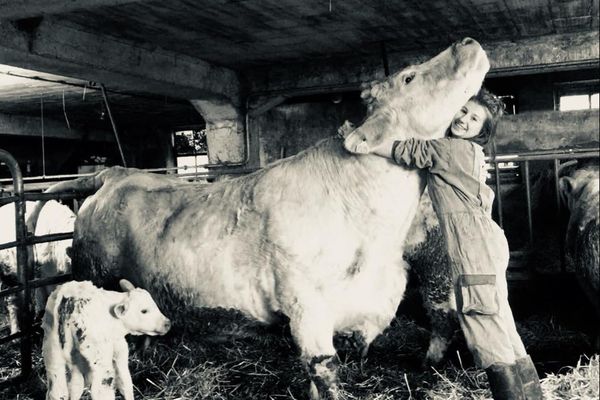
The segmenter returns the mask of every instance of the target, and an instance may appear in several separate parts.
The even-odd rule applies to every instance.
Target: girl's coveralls
[[[526,351],[518,334],[508,300],[506,273],[509,257],[508,243],[502,229],[491,219],[491,208],[495,192],[485,184],[487,172],[485,166],[483,150],[481,146],[471,141],[453,138],[446,138],[437,140],[423,140],[413,139],[395,142],[392,149],[392,157],[397,164],[428,170],[428,190],[446,240],[452,275],[452,280],[457,302],[458,317],[468,345],[478,365],[484,369],[495,363],[514,364],[516,360],[526,356]]]

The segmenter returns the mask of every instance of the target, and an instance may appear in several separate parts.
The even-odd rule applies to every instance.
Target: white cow
[[[72,240],[67,240],[41,243],[34,246],[34,253],[36,269],[36,276],[42,278],[70,272],[71,268],[71,261],[66,252],[67,248],[71,246]],[[65,233],[74,231],[75,215],[70,208],[55,201],[47,201],[36,216],[37,224],[35,231],[35,236],[57,233]],[[0,280],[4,286],[11,286],[17,284],[16,248],[0,250]],[[15,204],[8,204],[0,208],[0,244],[15,241]],[[15,333],[18,329],[15,296],[10,296],[7,302],[11,333]],[[37,309],[42,311],[49,293],[56,287],[53,285],[37,289],[35,293]],[[30,216],[37,202],[26,202],[26,219]]]
[[[79,400],[86,384],[90,386],[91,398],[95,400],[109,400],[115,398],[115,386],[126,400],[134,400],[133,387],[128,365],[128,346],[125,338],[126,334],[139,335],[164,335],[170,329],[171,323],[160,311],[147,291],[135,288],[127,280],[121,280],[121,286],[125,293],[109,291],[97,288],[90,282],[82,282],[72,281],[59,286],[49,297],[43,319],[44,338],[42,348],[48,383],[47,400]]]
[[[97,190],[82,206],[77,219],[73,244],[73,272],[77,279],[89,279],[102,286],[114,285],[117,279],[123,277],[148,290],[160,304],[167,305],[182,322],[189,311],[205,307],[234,308],[259,321],[270,322],[280,312],[289,318],[291,331],[311,378],[311,397],[337,397],[336,357],[332,339],[335,333],[360,332],[367,345],[389,325],[404,294],[407,266],[402,260],[402,247],[425,184],[416,171],[398,167],[382,157],[353,155],[345,151],[340,140],[331,137],[301,153],[270,165],[252,174],[206,186],[182,183],[172,178],[144,173],[133,169],[111,168],[91,177],[68,182],[51,189],[55,191],[70,189]],[[466,101],[478,91],[490,65],[485,53],[476,41],[466,38],[423,64],[408,67],[371,87],[367,119],[355,131],[376,140],[388,135],[399,139],[412,137],[431,138],[442,137],[453,116]]]

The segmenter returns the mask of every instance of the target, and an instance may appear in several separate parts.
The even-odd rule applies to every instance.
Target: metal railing
[[[534,239],[534,227],[532,203],[532,188],[530,168],[531,161],[551,161],[553,166],[554,194],[553,200],[557,211],[559,220],[564,212],[563,208],[559,184],[560,176],[561,162],[565,160],[573,160],[599,158],[600,154],[600,148],[583,148],[581,149],[573,149],[549,151],[537,151],[508,154],[499,154],[494,159],[488,158],[487,161],[493,164],[494,176],[493,180],[495,187],[498,224],[504,228],[505,211],[503,206],[501,174],[499,164],[505,162],[511,162],[522,166],[523,180],[525,195],[527,222],[527,229],[529,244],[533,243]],[[564,232],[560,232],[558,245],[560,250],[560,266],[561,272],[566,272],[566,267],[564,257],[564,248],[563,244],[564,236]]]
[[[36,288],[65,282],[71,279],[71,273],[38,279],[34,279],[34,264],[32,248],[34,244],[70,239],[73,237],[73,232],[65,232],[35,236],[28,232],[26,222],[26,201],[66,199],[72,199],[82,196],[71,193],[25,193],[22,174],[17,162],[12,155],[4,150],[0,149],[0,162],[7,166],[12,178],[11,196],[0,198],[0,206],[15,203],[15,240],[7,243],[0,243],[0,250],[16,247],[16,259],[17,285],[0,290],[0,299],[15,294],[17,298],[17,311],[18,331],[0,338],[0,346],[20,338],[20,374],[0,381],[0,388],[23,381],[29,376],[32,370],[32,338],[34,331],[34,318],[35,310],[33,309],[32,292]]]

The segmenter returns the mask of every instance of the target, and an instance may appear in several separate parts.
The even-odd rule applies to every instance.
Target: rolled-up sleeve
[[[410,139],[403,141],[395,141],[392,150],[392,159],[398,164],[421,169],[427,169],[438,168],[441,163],[446,164],[447,160],[449,143],[447,139],[433,140]]]

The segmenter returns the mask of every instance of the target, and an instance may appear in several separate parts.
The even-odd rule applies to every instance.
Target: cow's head
[[[124,300],[113,307],[113,313],[116,318],[120,319],[129,333],[135,335],[162,335],[167,333],[171,326],[170,320],[163,315],[149,293],[145,289],[136,288],[128,281],[124,279],[120,281],[120,287],[128,293]]]
[[[413,137],[430,139],[442,137],[450,124],[453,117],[470,98],[477,93],[490,66],[486,54],[476,40],[464,38],[430,60],[419,65],[410,66],[380,82],[376,82],[361,93],[361,97],[367,102],[368,108],[367,118],[361,125],[345,136],[345,148],[357,153],[368,153],[370,148],[376,147],[385,140],[401,140]]]

